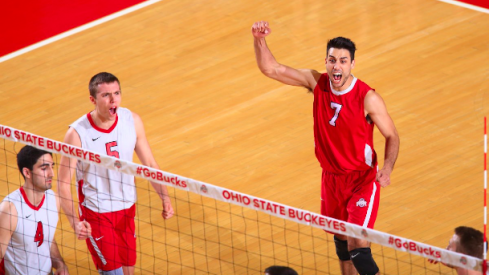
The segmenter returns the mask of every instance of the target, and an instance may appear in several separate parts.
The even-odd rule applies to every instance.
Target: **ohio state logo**
[[[368,235],[367,231],[364,229],[362,229],[361,234],[363,237],[367,237]]]
[[[356,206],[360,207],[364,207],[367,206],[367,201],[366,203],[365,199],[361,198],[356,202]]]
[[[460,259],[460,262],[464,265],[468,264],[467,263],[467,260],[463,255]]]
[[[202,185],[200,189],[202,193],[207,193],[208,191],[206,186],[204,185]]]
[[[119,169],[122,167],[121,163],[119,161],[115,161],[114,164],[115,167]]]

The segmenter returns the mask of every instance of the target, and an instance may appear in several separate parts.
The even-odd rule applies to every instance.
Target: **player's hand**
[[[92,229],[89,223],[85,221],[80,221],[76,224],[75,229],[75,231],[76,235],[79,240],[84,240],[88,238],[91,234]]]
[[[271,33],[271,30],[267,21],[258,21],[253,24],[251,29],[252,33],[255,38],[263,38],[267,36]]]
[[[376,178],[376,179],[382,187],[386,187],[391,184],[390,179],[390,175],[392,171],[384,167],[377,173]]]
[[[174,211],[172,206],[171,201],[169,197],[167,197],[163,199],[163,207],[162,216],[164,219],[168,219],[172,217],[174,215]]]
[[[67,267],[65,266],[63,266],[63,268],[56,269],[56,272],[55,270],[54,275],[69,275],[69,272]]]
[[[448,267],[453,268],[455,267],[448,264],[441,262],[438,260],[428,259],[428,262],[432,264],[436,264],[440,263]]]

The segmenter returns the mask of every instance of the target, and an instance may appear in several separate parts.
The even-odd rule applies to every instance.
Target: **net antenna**
[[[483,262],[483,274],[486,274],[487,270],[487,239],[486,235],[487,219],[487,119],[488,118],[484,117],[484,228],[484,233],[483,231],[484,237]]]

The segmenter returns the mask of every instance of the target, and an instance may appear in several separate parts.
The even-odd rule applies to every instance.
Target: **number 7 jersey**
[[[134,176],[122,173],[89,163],[78,161],[76,169],[76,179],[78,191],[78,198],[81,204],[95,212],[102,213],[113,212],[130,208],[136,201],[136,190],[134,180]],[[90,113],[86,114],[69,126],[75,129],[81,140],[82,148],[99,154],[111,156],[128,161],[132,161],[134,151],[137,139],[133,116],[131,111],[125,108],[119,107],[117,110],[117,116],[113,125],[107,130],[97,127],[94,123]]]
[[[314,90],[314,104],[313,108],[314,124],[315,152],[317,158],[324,170],[336,174],[345,174],[353,171],[366,170],[373,168],[377,165],[377,158],[373,146],[373,132],[374,126],[373,122],[368,122],[365,116],[364,109],[364,100],[367,93],[373,89],[363,82],[352,75],[353,79],[351,84],[345,91],[334,91],[330,83],[328,74],[322,74]]]

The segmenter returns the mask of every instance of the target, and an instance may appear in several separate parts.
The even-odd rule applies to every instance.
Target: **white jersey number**
[[[329,121],[330,125],[335,126],[336,126],[336,120],[337,120],[342,107],[343,106],[339,104],[334,102],[331,102],[331,106],[330,106],[334,111],[335,109],[335,113],[332,119]]]

